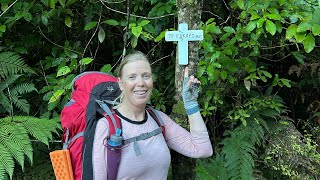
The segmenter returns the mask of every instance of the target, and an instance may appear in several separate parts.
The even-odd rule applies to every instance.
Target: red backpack
[[[117,82],[117,78],[111,75],[104,73],[103,72],[91,72],[85,72],[75,77],[72,83],[72,93],[71,100],[66,104],[61,113],[61,122],[63,130],[63,143],[64,141],[63,149],[69,149],[74,178],[76,180],[89,180],[93,179],[93,173],[92,154],[95,131],[98,120],[103,117],[106,117],[109,123],[109,138],[116,133],[116,129],[121,131],[121,122],[117,115],[113,112],[112,107],[110,102],[114,102],[121,92]],[[110,162],[114,164],[108,165],[108,172],[114,172],[109,174],[108,175],[108,180],[116,179],[117,174],[121,155],[121,149],[120,152],[112,156],[119,156],[117,157],[111,157],[119,160],[118,162]],[[146,109],[161,128],[161,131],[164,135],[164,126],[156,110],[148,106]],[[133,142],[132,139],[141,140],[148,138],[143,133],[139,136],[135,137],[123,141],[123,144]],[[143,138],[139,139],[141,135]]]

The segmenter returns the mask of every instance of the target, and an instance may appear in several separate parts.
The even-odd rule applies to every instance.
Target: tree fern
[[[9,124],[8,124],[1,126],[0,131],[6,132],[5,133],[5,135],[8,136],[8,140],[7,141],[2,143],[7,149],[13,157],[22,167],[23,170],[24,168],[24,159],[25,153],[29,159],[32,159],[32,147],[30,141],[28,141],[28,135],[26,131],[19,132],[19,129],[16,128]]]
[[[7,87],[14,83],[18,78],[22,76],[21,74],[17,75],[17,74],[15,75],[11,75],[11,76],[6,78],[0,82],[0,91],[5,91],[3,90],[7,89]]]
[[[37,91],[33,84],[28,83],[24,83],[16,85],[12,84],[22,75],[14,75],[11,77],[7,78],[2,82],[0,84],[0,104],[6,111],[10,113],[12,111],[13,105],[22,111],[28,113],[30,108],[30,105],[27,100],[21,98],[21,95],[28,93],[32,91]],[[11,97],[9,98],[6,97]]]
[[[202,180],[204,179],[223,180],[229,180],[228,172],[226,167],[225,166],[224,157],[218,152],[216,154],[214,159],[211,158],[207,159],[198,159],[197,162],[197,166],[195,170],[197,175],[196,179]]]
[[[269,120],[274,121],[285,111],[282,99],[275,96],[259,96],[257,97],[247,99],[244,104],[236,107],[228,113],[226,121],[230,121],[237,126],[231,130],[226,130],[224,134],[224,139],[219,143],[222,145],[221,149],[218,149],[216,157],[210,162],[205,162],[198,165],[197,173],[202,177],[210,177],[211,174],[214,179],[254,179],[254,173],[255,159],[258,158],[257,151],[258,147],[265,145],[265,140],[269,129],[267,121]],[[219,171],[223,171],[226,177],[223,177]],[[220,175],[218,178],[216,175]],[[219,164],[220,168],[217,167]]]
[[[34,91],[38,91],[37,90],[33,84],[27,83],[24,83],[20,84],[11,89],[11,93],[14,95],[18,95],[16,96],[27,93]]]
[[[2,52],[4,53],[0,53],[0,78],[4,78],[10,76],[8,75],[17,74],[21,72],[28,73],[34,73],[34,71],[30,68],[29,67],[17,53],[11,52]]]
[[[230,137],[224,139],[221,143],[222,144],[224,145],[222,151],[222,153],[225,157],[225,161],[226,159],[225,165],[228,171],[229,177],[231,179],[252,179],[253,166],[254,166],[253,156],[255,155],[255,149],[254,145],[250,143],[245,140],[245,136],[239,133],[234,133],[232,132]]]
[[[10,152],[11,151],[8,151],[7,147],[1,144],[0,145],[0,172],[4,170],[5,172],[4,177],[6,173],[10,175],[10,177],[12,177],[14,166],[14,161],[12,156]]]
[[[61,129],[60,124],[56,121],[45,119],[41,119],[33,117],[23,116],[16,116],[14,117],[8,117],[0,119],[0,153],[0,172],[0,178],[3,170],[12,178],[14,167],[14,163],[13,158],[24,170],[24,165],[25,157],[27,157],[32,164],[33,160],[33,156],[32,155],[33,151],[30,137],[36,139],[40,141],[48,146],[49,145],[48,141],[52,139],[52,133],[58,133],[56,129]]]

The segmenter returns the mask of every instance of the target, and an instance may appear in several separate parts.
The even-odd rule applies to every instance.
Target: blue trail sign
[[[188,63],[188,42],[191,41],[199,41],[203,40],[203,30],[188,30],[188,25],[185,23],[181,23],[180,25],[179,23],[178,31],[167,31],[165,35],[165,40],[168,41],[178,41],[178,63],[181,65],[187,65]]]

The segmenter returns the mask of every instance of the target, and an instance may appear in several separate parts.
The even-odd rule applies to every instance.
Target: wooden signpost
[[[178,31],[167,31],[165,35],[165,40],[168,41],[178,41],[178,63],[181,65],[187,65],[188,63],[188,42],[191,41],[199,41],[203,40],[203,30],[188,30],[188,25],[185,23],[181,23],[180,25],[179,23]]]

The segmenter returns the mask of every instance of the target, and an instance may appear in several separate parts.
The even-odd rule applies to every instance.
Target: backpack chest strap
[[[144,140],[150,138],[159,134],[162,133],[162,128],[158,128],[150,132],[142,133],[138,136],[137,136],[124,140],[124,145],[128,144],[132,142],[134,142],[134,148],[136,156],[139,156],[141,153],[140,149],[137,142],[138,141]]]

